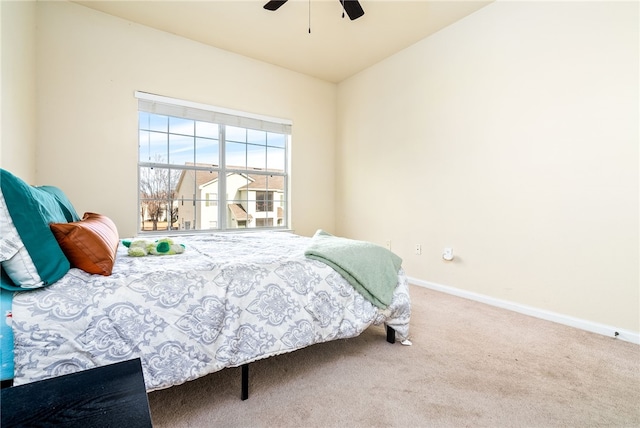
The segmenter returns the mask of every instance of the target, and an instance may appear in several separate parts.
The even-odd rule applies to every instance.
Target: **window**
[[[166,231],[190,231],[288,227],[289,185],[288,162],[291,124],[286,120],[256,116],[144,93],[135,92],[138,99],[139,137],[138,187],[139,191],[139,232]]]
[[[274,192],[256,191],[256,212],[264,212],[273,211],[273,198]]]
[[[256,221],[259,226],[265,227],[269,226],[273,226],[273,218],[260,218],[256,219]]]
[[[217,206],[217,194],[215,193],[206,193],[206,206],[208,207],[213,206]]]

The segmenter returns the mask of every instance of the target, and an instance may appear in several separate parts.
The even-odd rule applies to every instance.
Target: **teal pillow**
[[[37,189],[44,191],[53,195],[57,201],[65,216],[67,222],[73,222],[80,221],[81,219],[70,201],[67,197],[62,190],[54,186],[38,186]]]
[[[55,237],[49,227],[49,223],[57,223],[68,222],[67,218],[72,218],[75,210],[71,211],[67,206],[65,210],[56,194],[62,192],[57,189],[52,192],[50,188],[44,189],[31,186],[4,169],[0,169],[0,187],[11,219],[24,245],[24,251],[20,251],[15,257],[29,258],[36,272],[30,272],[31,267],[22,268],[22,262],[13,264],[8,260],[2,261],[2,266],[16,287],[26,289],[49,285],[61,278],[70,268],[69,262],[59,246]]]

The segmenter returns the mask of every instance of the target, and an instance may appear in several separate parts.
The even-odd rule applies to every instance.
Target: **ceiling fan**
[[[339,1],[343,7],[344,11],[351,20],[354,20],[364,15],[364,11],[357,0],[339,0]],[[272,11],[274,11],[281,7],[288,0],[269,0],[264,6],[265,9]]]

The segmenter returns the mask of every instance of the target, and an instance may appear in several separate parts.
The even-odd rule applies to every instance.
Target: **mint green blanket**
[[[376,306],[385,309],[391,302],[398,280],[398,272],[401,266],[402,259],[387,249],[372,243],[334,236],[322,230],[318,230],[313,237],[310,244],[304,253],[306,257],[320,261],[330,266],[343,276],[350,284],[368,300]]]

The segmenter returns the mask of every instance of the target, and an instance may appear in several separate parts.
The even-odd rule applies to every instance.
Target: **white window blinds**
[[[198,103],[137,91],[134,96],[138,99],[138,110],[156,114],[183,118],[245,128],[290,135],[292,123],[290,120],[237,111],[229,109]]]

